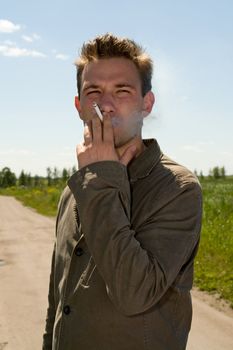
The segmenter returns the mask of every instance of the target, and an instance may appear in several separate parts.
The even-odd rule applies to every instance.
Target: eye
[[[130,94],[130,90],[126,89],[121,89],[117,90],[117,93],[121,95],[126,95]]]
[[[98,90],[91,90],[87,92],[87,95],[95,94],[99,94],[101,92]]]

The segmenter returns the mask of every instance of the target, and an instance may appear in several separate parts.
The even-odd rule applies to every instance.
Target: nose
[[[99,106],[103,114],[111,114],[115,112],[115,107],[113,97],[111,94],[107,93],[103,93],[100,98],[99,101]]]

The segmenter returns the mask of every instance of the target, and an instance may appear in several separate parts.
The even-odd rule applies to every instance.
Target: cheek
[[[95,111],[93,107],[93,102],[89,101],[86,101],[81,103],[81,111],[80,115],[81,119],[86,120],[84,121],[90,120],[94,117],[95,113]]]
[[[80,104],[83,110],[87,110],[90,109],[93,103],[94,102],[90,99],[92,98],[89,98],[85,96],[86,97],[82,97],[80,100]]]
[[[133,133],[135,130],[139,130],[142,126],[142,121],[141,114],[137,113],[136,116],[134,113],[133,118],[132,118],[128,121],[128,125],[129,129],[131,129]]]
[[[126,116],[127,119],[132,119],[135,114],[136,119],[138,119],[138,114],[141,114],[142,112],[143,107],[142,100],[139,98],[138,98],[134,97],[136,98],[125,99],[121,101],[118,105],[119,115],[123,115]]]
[[[123,129],[127,132],[129,133],[133,133],[134,134],[136,130],[137,131],[141,129],[143,122],[142,112],[137,111],[132,112],[131,110],[131,114],[121,118],[116,118],[116,126]]]

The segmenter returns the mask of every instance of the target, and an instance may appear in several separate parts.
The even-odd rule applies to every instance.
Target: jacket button
[[[84,253],[82,248],[81,247],[77,247],[75,250],[75,254],[76,256],[80,256],[84,254],[82,253]]]
[[[64,306],[63,311],[67,316],[71,311],[70,307],[71,306],[68,305]]]

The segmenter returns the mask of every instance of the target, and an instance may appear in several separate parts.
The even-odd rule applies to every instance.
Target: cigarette
[[[100,119],[102,123],[103,121],[103,116],[97,103],[95,101],[93,104],[93,108],[94,108],[96,113]]]

